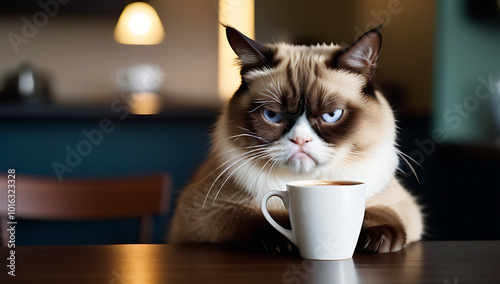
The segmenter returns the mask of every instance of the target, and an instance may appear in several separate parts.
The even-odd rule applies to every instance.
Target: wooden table
[[[29,246],[16,248],[16,277],[7,275],[6,259],[10,250],[4,246],[0,248],[2,263],[0,283],[173,283],[338,283],[435,283],[439,284],[490,283],[500,283],[500,241],[459,241],[457,242],[424,242],[411,244],[402,252],[390,254],[356,254],[352,260],[342,261],[312,261],[276,255],[253,254],[213,245],[137,245],[63,246]]]

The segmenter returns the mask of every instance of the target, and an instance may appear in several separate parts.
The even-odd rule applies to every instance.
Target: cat
[[[231,26],[225,26],[228,41],[238,58],[241,69],[241,85],[222,112],[215,126],[210,153],[179,197],[178,204],[169,232],[169,243],[209,242],[238,244],[253,249],[276,253],[297,250],[290,242],[268,224],[260,210],[261,197],[269,190],[283,190],[287,182],[298,180],[357,180],[366,183],[366,211],[356,251],[385,253],[399,251],[408,243],[420,240],[423,232],[423,220],[420,206],[395,177],[399,159],[395,142],[396,136],[395,120],[391,107],[383,96],[374,86],[373,79],[382,43],[380,27],[368,31],[347,48],[332,44],[305,46],[280,43],[266,44],[250,39]],[[289,227],[288,213],[279,199],[271,198],[267,206],[274,218]]]

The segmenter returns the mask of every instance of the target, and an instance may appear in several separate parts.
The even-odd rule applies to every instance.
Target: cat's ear
[[[341,68],[353,71],[366,77],[369,83],[373,77],[377,64],[382,42],[382,37],[380,31],[383,24],[369,31],[364,34],[342,53],[336,60],[336,64],[334,64],[337,68]]]
[[[269,65],[272,59],[265,56],[269,57],[270,51],[267,45],[251,39],[247,37],[240,32],[236,29],[230,26],[224,25],[226,29],[226,35],[229,43],[234,52],[236,53],[243,67],[258,67],[262,66]]]

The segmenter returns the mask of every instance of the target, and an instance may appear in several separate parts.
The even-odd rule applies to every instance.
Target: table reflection
[[[303,283],[312,284],[327,283],[350,284],[358,284],[359,282],[353,259],[347,259],[349,260],[327,261],[303,260],[301,263],[291,266],[289,270],[284,273],[282,279],[282,283]]]

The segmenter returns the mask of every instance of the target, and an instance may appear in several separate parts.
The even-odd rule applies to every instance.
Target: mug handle
[[[266,219],[273,227],[287,238],[294,244],[297,245],[294,235],[292,230],[286,229],[280,225],[272,218],[267,209],[267,202],[270,197],[275,196],[279,197],[283,202],[287,211],[289,207],[289,191],[280,191],[272,190],[266,193],[265,193],[262,199],[261,204],[261,210],[263,214]]]

